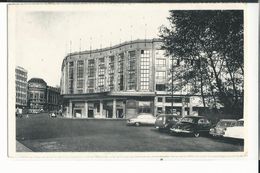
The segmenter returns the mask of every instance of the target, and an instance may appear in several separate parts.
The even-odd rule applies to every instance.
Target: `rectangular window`
[[[171,103],[171,102],[176,103],[182,103],[182,98],[173,98],[173,99],[170,97],[166,97],[166,102]]]
[[[165,67],[166,65],[166,59],[164,59],[160,58],[161,59],[157,58],[159,59],[156,59],[156,66],[159,67]]]
[[[149,90],[149,82],[150,66],[150,52],[145,50],[141,50],[141,90]]]
[[[158,97],[157,101],[160,102],[162,102],[163,98],[162,97]]]
[[[95,61],[94,59],[90,59],[89,61],[88,59],[88,92],[90,93],[94,92],[95,80]]]
[[[73,85],[74,71],[74,62],[69,62],[69,93],[73,93]]]
[[[77,60],[77,89],[78,93],[82,93],[83,91],[83,86],[84,80],[83,82],[84,78],[83,80],[84,66],[84,62],[83,60],[79,60],[78,62]]]
[[[108,85],[111,91],[112,90],[114,89],[114,56],[110,56],[109,59],[108,70],[109,76]]]
[[[164,84],[156,84],[156,90],[159,91],[165,91],[166,89],[166,85]]]
[[[135,90],[136,88],[136,55],[135,51],[129,51],[128,62],[128,90]]]
[[[157,71],[156,74],[156,79],[162,81],[160,80],[165,80],[166,78],[166,72],[164,71]]]
[[[124,66],[124,54],[122,53],[120,53],[118,57],[118,86],[120,91],[122,91],[124,88],[124,82],[123,84],[124,78],[123,72]]]
[[[104,58],[100,58],[99,61],[98,77],[98,86],[101,92],[102,91],[104,90],[105,80],[105,63]]]

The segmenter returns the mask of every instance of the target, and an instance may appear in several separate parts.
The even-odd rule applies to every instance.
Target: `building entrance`
[[[117,118],[124,118],[123,111],[123,109],[117,109],[116,113],[117,111],[116,115],[117,113]]]
[[[88,118],[93,118],[94,116],[94,111],[89,109],[88,112]]]
[[[80,109],[74,109],[74,113],[73,116],[77,118],[82,117],[82,110]]]

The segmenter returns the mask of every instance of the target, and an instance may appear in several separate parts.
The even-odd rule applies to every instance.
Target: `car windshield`
[[[234,121],[221,121],[217,123],[217,127],[230,127],[235,126],[236,122]]]
[[[186,122],[191,123],[195,123],[195,119],[194,118],[184,117],[186,118],[182,118],[180,122]]]

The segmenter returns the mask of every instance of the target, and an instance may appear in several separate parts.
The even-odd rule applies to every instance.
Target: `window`
[[[129,52],[128,63],[128,89],[131,90],[135,90],[136,88],[136,60],[135,51],[131,51]]]
[[[78,62],[77,60],[77,85],[78,93],[82,93],[83,91],[83,82],[84,84],[83,79],[84,64],[84,61],[83,60],[79,60]]]
[[[90,93],[94,92],[95,80],[95,63],[94,59],[90,59],[89,61],[88,59],[88,92],[90,92]]]
[[[149,51],[141,50],[141,90],[149,90],[149,82],[150,66],[150,53]]]
[[[122,53],[120,53],[118,59],[118,74],[119,72],[118,79],[118,86],[120,91],[122,91],[124,88],[124,82],[123,84],[124,78],[123,72],[124,64],[123,66],[124,62],[124,54]]]
[[[173,99],[170,97],[166,97],[166,102],[170,103],[168,102],[172,103],[170,102],[178,103],[182,103],[182,98],[173,98]]]
[[[114,82],[113,84],[114,80],[114,56],[110,56],[109,59],[108,70],[109,76],[108,85],[111,91],[112,90],[114,89]]]
[[[159,91],[165,91],[166,89],[166,85],[164,84],[156,84],[156,90]]]
[[[162,97],[158,97],[157,101],[160,102],[162,102],[163,98]]]
[[[149,107],[139,107],[139,113],[151,113],[151,108]]]
[[[100,90],[104,90],[105,80],[105,63],[104,58],[100,58],[99,60],[99,64],[98,77],[98,86]]]
[[[157,58],[159,59],[156,59],[156,66],[159,67],[165,67],[166,65],[166,59],[164,59],[160,58],[161,59]]]
[[[162,113],[162,107],[158,107],[157,109],[157,113]]]
[[[166,77],[166,72],[164,71],[157,71],[156,74],[156,80],[159,81],[165,81]]]
[[[73,85],[74,71],[74,62],[69,62],[69,93],[73,93]]]

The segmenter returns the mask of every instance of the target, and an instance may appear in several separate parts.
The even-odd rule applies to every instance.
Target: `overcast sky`
[[[159,27],[163,24],[168,24],[167,18],[169,14],[170,5],[162,6],[154,5],[134,4],[130,5],[126,4],[120,5],[103,4],[95,5],[93,4],[83,5],[61,6],[23,6],[16,7],[15,12],[15,52],[16,64],[23,67],[28,70],[28,80],[33,77],[37,77],[42,78],[46,81],[48,85],[55,86],[60,84],[61,68],[62,61],[65,55],[70,52],[70,41],[72,42],[71,51],[79,51],[80,47],[80,38],[81,40],[81,50],[89,50],[91,42],[92,49],[109,46],[122,42],[131,40],[131,34],[133,39],[144,39],[146,29],[146,38],[158,38]]]

